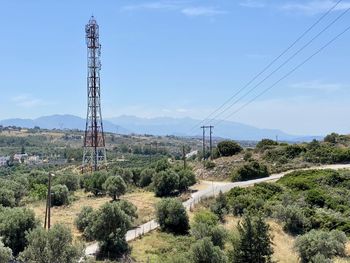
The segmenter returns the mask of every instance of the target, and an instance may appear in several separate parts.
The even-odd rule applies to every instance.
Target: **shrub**
[[[256,145],[256,149],[260,151],[265,151],[267,149],[273,148],[273,147],[278,145],[278,143],[277,142],[270,139],[263,139]]]
[[[31,230],[35,228],[38,224],[35,218],[34,211],[24,208],[6,208],[0,211],[0,235],[3,239],[2,240],[6,247],[11,248],[15,256],[24,249],[27,243],[25,236],[26,232]]]
[[[68,194],[69,196],[69,191],[67,187],[68,186],[57,184],[52,187],[51,194],[51,205],[56,206],[60,206],[65,205],[69,203]]]
[[[103,185],[107,178],[108,178],[108,174],[104,172],[95,172],[90,175],[88,175],[84,176],[83,183],[83,187],[84,187],[86,192],[91,192],[96,196],[103,194]]]
[[[125,238],[126,233],[132,227],[132,222],[129,215],[122,210],[118,202],[114,202],[110,203],[106,203],[100,208],[96,212],[94,217],[94,221],[92,222],[90,231],[91,231],[93,238],[99,241],[100,249],[100,256],[103,257],[117,258],[128,252],[129,248]]]
[[[9,248],[4,246],[4,245],[1,240],[0,243],[0,262],[9,263],[12,258],[12,250]]]
[[[0,188],[0,205],[4,206],[5,207],[14,207],[16,204],[15,195],[14,197],[14,192],[12,190],[3,188]]]
[[[154,175],[153,180],[153,185],[155,192],[156,195],[160,197],[165,196],[169,196],[173,194],[178,188],[179,182],[179,176],[174,172],[170,170],[166,170],[168,171],[162,171]]]
[[[225,195],[220,191],[218,196],[215,200],[214,204],[211,207],[211,211],[218,216],[218,217],[222,222],[224,221],[224,217],[228,212],[229,208],[227,199]]]
[[[2,186],[1,188],[7,189],[13,191],[16,202],[16,205],[18,205],[23,197],[27,194],[27,189],[25,185],[15,181],[15,180],[4,179],[0,178],[0,185]]]
[[[218,143],[217,147],[219,152],[221,156],[232,156],[242,151],[242,147],[237,143],[233,141],[223,141],[219,143]]]
[[[46,199],[48,190],[46,185],[40,184],[34,184],[32,187],[31,191],[30,191],[29,195],[36,200],[41,200]]]
[[[322,207],[325,205],[325,198],[323,193],[318,189],[312,189],[308,191],[307,190],[306,196],[306,200],[309,204],[317,206]]]
[[[189,229],[189,221],[187,213],[182,203],[178,200],[170,198],[166,198],[162,200],[157,204],[156,213],[157,221],[161,227],[162,231],[170,232],[180,234],[186,234]]]
[[[204,165],[205,169],[209,170],[214,168],[216,166],[215,162],[209,160],[205,160],[207,161],[204,161]]]
[[[260,163],[256,161],[250,161],[232,172],[232,181],[243,181],[255,179],[259,178],[268,177],[269,175],[268,169],[267,169],[266,165]]]
[[[26,238],[28,245],[24,251],[20,254],[20,258],[23,262],[32,263],[43,263],[52,262],[73,263],[78,262],[79,258],[83,255],[83,251],[82,247],[74,245],[72,237],[70,230],[66,227],[60,224],[56,224],[48,231],[42,228],[37,228],[33,230],[26,235]]]
[[[192,234],[197,240],[202,239],[206,237],[209,237],[213,244],[222,248],[224,247],[225,241],[227,235],[226,230],[222,227],[218,226],[218,221],[219,221],[217,216],[211,212],[207,210],[203,210],[197,213],[196,213],[194,217],[194,221],[191,228],[191,232]]]
[[[109,176],[103,185],[103,188],[109,196],[110,195],[113,199],[114,200],[119,199],[120,196],[126,193],[127,187],[127,186],[121,176]]]
[[[75,220],[75,224],[77,228],[80,232],[83,232],[84,237],[88,239],[89,241],[92,237],[90,232],[86,231],[88,227],[93,221],[93,208],[89,206],[83,206],[81,210],[76,219]]]
[[[304,210],[298,206],[296,205],[289,205],[285,206],[281,205],[278,205],[274,207],[273,217],[278,219],[279,220],[284,223],[283,227],[285,231],[291,234],[296,235],[301,234],[308,230],[310,227],[310,220],[305,214]]]
[[[332,133],[328,135],[324,138],[324,142],[326,142],[330,143],[335,144],[338,142],[339,138],[339,134],[335,133]]]
[[[194,223],[201,223],[206,225],[210,227],[213,227],[217,225],[219,220],[217,216],[213,213],[207,210],[202,210],[198,212],[197,212],[194,217]]]
[[[158,161],[157,162],[155,166],[156,173],[157,172],[159,172],[164,171],[170,168],[170,164],[168,160],[167,159],[163,159]]]
[[[191,248],[191,258],[194,263],[226,263],[227,259],[224,252],[218,247],[213,244],[209,238],[204,238],[204,239],[197,241]]]
[[[331,259],[336,256],[343,256],[345,253],[345,245],[347,241],[347,237],[344,233],[337,230],[333,230],[328,232],[321,230],[311,230],[311,231],[302,236],[300,236],[296,239],[295,246],[300,256],[302,262],[304,263],[312,261],[316,257],[320,257],[321,254],[327,259]]]
[[[139,186],[141,187],[145,187],[149,186],[152,182],[152,178],[156,172],[154,169],[145,168],[147,169],[142,170],[141,174],[140,175]]]
[[[54,184],[58,184],[65,185],[68,189],[70,191],[74,191],[78,190],[80,185],[79,180],[79,176],[74,174],[71,174],[65,173],[54,177]]]
[[[184,191],[188,190],[188,188],[196,183],[196,180],[195,175],[191,170],[187,169],[183,169],[178,172],[179,179],[178,190],[180,191]]]
[[[251,160],[253,155],[252,154],[250,151],[246,151],[244,154],[243,159],[245,161],[250,161]]]

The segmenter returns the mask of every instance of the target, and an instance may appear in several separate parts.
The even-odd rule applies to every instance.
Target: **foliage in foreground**
[[[120,200],[115,202],[105,204],[95,211],[88,207],[83,208],[75,222],[79,230],[83,232],[85,237],[90,240],[93,239],[99,241],[100,251],[99,257],[104,258],[110,258],[112,259],[120,257],[129,251],[129,247],[125,239],[126,232],[132,227],[132,222],[137,216],[135,206],[129,202],[124,200]]]
[[[73,244],[72,237],[70,230],[66,227],[62,225],[56,224],[48,231],[40,227],[37,228],[28,233],[26,237],[28,244],[24,251],[20,254],[19,258],[24,262],[31,263],[76,263],[83,254],[83,250],[82,246],[77,245]]]
[[[2,208],[0,212],[0,235],[5,246],[10,248],[15,256],[24,249],[27,244],[27,241],[25,236],[27,232],[37,227],[38,223],[35,218],[34,212],[30,210],[23,208]]]
[[[179,234],[184,234],[188,233],[189,227],[189,221],[188,216],[186,210],[183,205],[180,201],[172,198],[164,198],[157,204],[156,213],[157,220],[162,230],[168,232]]]
[[[234,262],[239,263],[268,263],[272,262],[273,249],[272,246],[272,238],[270,234],[270,227],[265,221],[261,214],[253,219],[249,214],[244,217],[242,222],[238,224],[239,239],[237,243],[233,244],[234,246],[233,252],[231,254],[231,258]]]
[[[345,246],[347,241],[347,237],[344,233],[337,230],[333,230],[329,232],[324,231],[320,230],[312,230],[305,235],[297,237],[295,244],[296,249],[298,252],[303,263],[312,262],[320,262],[316,260],[318,258],[331,259],[336,256],[345,256]]]

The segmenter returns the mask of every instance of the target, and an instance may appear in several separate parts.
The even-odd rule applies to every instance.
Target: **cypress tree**
[[[273,253],[273,251],[269,225],[265,221],[262,215],[258,215],[256,218],[252,218],[249,214],[244,217],[243,222],[238,224],[238,231],[240,236],[238,241],[234,248],[233,255],[233,259],[235,263],[271,263],[272,261],[271,257]]]

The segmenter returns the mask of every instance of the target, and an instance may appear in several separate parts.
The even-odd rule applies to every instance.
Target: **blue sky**
[[[166,116],[204,118],[240,88],[293,41],[336,2],[331,0],[211,0],[118,1],[98,0],[0,0],[2,19],[0,48],[2,52],[0,67],[1,77],[0,118],[32,118],[53,114],[72,114],[84,117],[86,113],[86,49],[84,35],[84,27],[93,13],[100,25],[102,49],[102,92],[103,116],[107,118],[124,114],[145,117]],[[277,128],[293,134],[322,134],[333,131],[349,134],[350,122],[346,119],[350,114],[349,92],[350,84],[350,50],[349,45],[350,31],[323,52],[288,78],[230,119],[263,128]],[[345,28],[350,25],[350,12],[272,78],[247,97],[243,103],[271,84]],[[350,1],[344,1],[295,48],[300,47],[340,13],[350,6]]]

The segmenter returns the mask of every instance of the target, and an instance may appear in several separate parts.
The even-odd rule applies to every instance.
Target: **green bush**
[[[61,174],[54,177],[54,184],[58,184],[65,185],[68,189],[70,191],[75,191],[79,189],[80,184],[79,180],[79,176],[71,173],[70,174],[66,173],[62,174]]]
[[[273,217],[277,219],[283,223],[283,227],[285,231],[291,234],[296,235],[302,234],[309,230],[311,226],[310,218],[307,215],[304,209],[296,205],[290,205],[286,206],[280,205],[276,205],[274,208]]]
[[[152,182],[152,179],[156,172],[155,169],[145,168],[147,169],[142,170],[141,175],[140,173],[140,177],[139,184],[137,184],[141,187],[145,187],[149,186]]]
[[[171,167],[169,161],[166,159],[162,159],[158,161],[157,162],[155,166],[155,169],[157,173],[163,171],[165,171]]]
[[[221,156],[232,156],[242,151],[242,147],[237,143],[233,141],[223,141],[219,143],[218,142],[217,148]]]
[[[170,196],[174,194],[174,192],[178,190],[179,182],[179,176],[174,171],[168,170],[167,171],[163,171],[156,173],[153,177],[153,185],[155,192],[156,196],[161,197],[166,196]]]
[[[4,245],[1,240],[0,243],[0,262],[6,263],[10,262],[10,261],[12,258],[12,250],[9,248],[4,246]]]
[[[244,153],[243,160],[246,161],[250,161],[251,160],[253,155],[251,151],[247,151]]]
[[[345,256],[345,247],[347,240],[346,235],[342,232],[335,230],[328,232],[320,230],[311,230],[311,231],[302,236],[300,236],[296,239],[295,246],[298,252],[303,263],[311,262],[316,256],[321,255],[327,259],[331,259],[336,256]]]
[[[100,172],[95,172],[90,175],[89,174],[84,176],[83,180],[82,185],[85,189],[86,192],[91,192],[96,196],[100,195],[104,193],[103,185],[106,180],[109,176],[106,172],[104,172],[98,171]]]
[[[225,195],[220,191],[218,197],[216,197],[214,204],[212,204],[210,208],[213,213],[217,215],[221,222],[222,221],[223,223],[224,219],[224,216],[228,213],[229,209],[228,201]]]
[[[260,163],[256,161],[251,161],[236,169],[232,172],[232,173],[231,177],[232,181],[245,181],[259,178],[268,177],[269,175],[268,169],[267,169],[266,165]]]
[[[56,185],[54,185],[51,190],[51,205],[54,206],[58,206],[67,205],[69,202],[68,195],[69,197],[69,191],[66,185],[62,185],[58,184]]]
[[[120,257],[129,251],[129,246],[125,239],[126,232],[132,227],[132,222],[129,215],[123,210],[117,202],[113,202],[111,203],[106,203],[95,212],[94,219],[92,223],[89,227],[93,238],[99,241],[100,249],[99,256],[103,258],[108,257],[112,259]]]
[[[215,162],[209,160],[205,160],[207,161],[204,161],[204,165],[205,169],[209,170],[215,168],[216,165]]]
[[[325,205],[325,201],[326,199],[323,192],[322,192],[318,189],[312,189],[308,191],[307,190],[306,196],[306,200],[310,205],[314,205],[319,207],[323,207]]]
[[[218,226],[219,219],[215,214],[207,210],[203,210],[196,213],[194,217],[193,223],[191,227],[191,233],[197,240],[202,239],[206,237],[209,237],[213,244],[223,249],[224,248],[225,240],[227,236],[226,230],[222,227]]]
[[[209,238],[205,238],[201,240],[199,240],[191,247],[191,251],[190,253],[193,263],[226,263],[227,259],[224,252],[218,247],[213,244]]]
[[[25,236],[27,232],[37,227],[38,223],[36,219],[33,211],[25,208],[3,208],[0,212],[0,235],[5,246],[10,248],[13,252],[15,256],[24,249],[27,244]]]
[[[267,149],[273,148],[273,147],[278,145],[278,143],[277,142],[270,139],[263,139],[256,145],[256,149],[259,151],[265,151]]]
[[[126,193],[127,187],[122,177],[118,176],[111,176],[109,177],[108,177],[102,187],[106,192],[107,194],[113,198],[113,200],[119,199],[120,196]]]
[[[178,190],[180,191],[184,191],[188,190],[188,188],[196,183],[196,180],[195,175],[191,170],[187,169],[183,169],[178,172],[179,179]]]
[[[32,187],[31,192],[30,190],[29,196],[30,196],[36,200],[42,200],[47,198],[47,194],[48,190],[46,185],[40,184],[34,184]]]
[[[4,206],[5,207],[14,207],[16,204],[15,196],[13,191],[9,189],[1,188],[0,189],[0,205]]]
[[[45,263],[49,262],[72,263],[78,262],[79,258],[83,256],[83,250],[81,246],[74,245],[72,236],[70,230],[65,226],[58,224],[56,224],[48,231],[40,227],[35,229],[28,233],[27,232],[26,238],[28,245],[25,249],[20,255],[21,261],[29,263]]]
[[[93,208],[89,206],[83,206],[81,210],[76,219],[75,220],[75,224],[77,228],[81,233],[82,231],[84,236],[87,240],[91,240],[92,238],[91,233],[88,232],[87,229],[89,225],[91,225],[94,219],[93,216]]]
[[[156,217],[162,231],[180,234],[186,234],[189,229],[189,221],[188,216],[186,210],[183,205],[180,201],[172,198],[165,198],[160,201],[157,205],[156,210]]]

